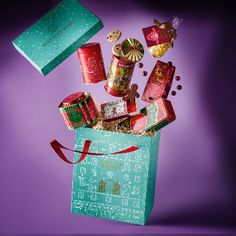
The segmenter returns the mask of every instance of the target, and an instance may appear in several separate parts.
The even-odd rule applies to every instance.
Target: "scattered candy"
[[[139,68],[142,68],[143,67],[143,63],[139,62],[138,65]]]
[[[147,76],[148,72],[147,74],[147,71],[143,71],[142,74],[143,76]]]
[[[123,56],[128,60],[132,62],[137,62],[141,60],[143,58],[144,54],[144,49],[142,44],[137,40],[133,38],[129,38],[125,40],[124,40],[121,45],[122,49]]]
[[[110,43],[111,42],[117,42],[120,38],[122,34],[121,31],[117,30],[115,30],[111,31],[109,34],[108,32],[107,39]]]
[[[172,91],[171,94],[173,96],[177,95],[176,94],[176,91]]]
[[[148,80],[141,99],[147,102],[152,102],[156,100],[161,97],[166,98],[167,98],[170,90],[174,75],[175,71],[175,67],[171,65],[169,64],[171,63],[165,63],[161,61],[157,61],[157,62]]]
[[[79,59],[81,67],[83,81],[85,84],[89,84],[96,83],[101,81],[106,80],[106,76],[105,71],[103,59],[100,44],[98,43],[87,43],[89,44],[85,44],[78,49],[77,52]]]
[[[180,90],[182,90],[182,86],[181,85],[177,85],[177,89]]]
[[[176,76],[175,79],[177,81],[181,80],[180,79],[180,76]]]

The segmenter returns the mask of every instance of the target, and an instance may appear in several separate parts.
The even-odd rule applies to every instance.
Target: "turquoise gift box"
[[[87,41],[99,31],[103,26],[101,20],[97,17],[77,0],[63,0],[55,7],[19,36],[12,42],[16,49],[39,71],[44,75],[46,75]]]
[[[156,172],[160,135],[160,130],[153,137],[99,130],[88,128],[79,128],[75,130],[75,150],[82,151],[86,140],[91,140],[91,145],[89,151],[93,153],[112,153],[134,146],[140,148],[133,152],[118,154],[112,154],[105,156],[100,156],[88,155],[84,160],[79,163],[74,165],[73,176],[71,209],[72,213],[103,218],[113,220],[136,224],[145,225],[154,203]],[[74,158],[74,163],[80,158],[81,154],[75,153]]]

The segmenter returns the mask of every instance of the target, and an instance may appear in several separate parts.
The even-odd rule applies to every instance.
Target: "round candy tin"
[[[89,93],[77,92],[67,97],[63,100],[59,106],[59,110],[61,113],[67,126],[70,130],[74,130],[76,128],[86,126],[92,126],[96,124],[98,119],[99,114],[97,110],[96,106],[92,98]]]
[[[131,63],[123,62],[125,61],[119,59],[113,55],[109,71],[107,78],[107,82],[104,87],[107,93],[111,94],[113,96],[121,97],[127,94],[127,91],[129,87],[135,64],[136,63]]]
[[[96,83],[101,81],[106,80],[106,76],[105,71],[103,59],[100,44],[98,43],[87,43],[80,47],[77,51],[77,52],[79,59],[82,73],[83,81],[85,84],[89,84]]]

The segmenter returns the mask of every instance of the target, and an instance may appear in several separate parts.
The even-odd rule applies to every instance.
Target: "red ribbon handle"
[[[76,164],[80,162],[85,159],[87,155],[100,156],[108,155],[115,154],[113,155],[120,154],[121,154],[133,152],[139,149],[138,147],[134,146],[124,149],[120,151],[108,154],[102,153],[97,153],[89,152],[89,150],[91,142],[90,140],[85,140],[84,146],[82,151],[79,151],[67,148],[61,144],[56,140],[54,140],[50,142],[50,144],[53,149],[62,160],[70,164]],[[70,161],[64,154],[61,149],[67,150],[78,153],[82,154],[80,158],[75,162]]]

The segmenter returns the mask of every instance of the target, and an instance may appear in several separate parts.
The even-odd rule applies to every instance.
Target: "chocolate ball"
[[[141,68],[143,67],[143,63],[139,62],[141,63],[138,63],[138,67]]]
[[[176,76],[175,79],[177,81],[181,80],[180,79],[180,76]]]
[[[143,76],[147,76],[148,72],[147,74],[147,71],[143,71],[142,74]]]
[[[182,86],[181,85],[177,85],[177,89],[180,90],[182,89]]]

